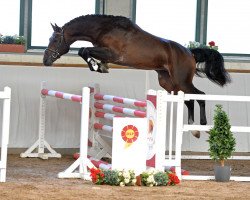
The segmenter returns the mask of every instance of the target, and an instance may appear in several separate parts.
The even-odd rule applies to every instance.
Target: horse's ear
[[[51,25],[54,31],[57,32],[61,32],[62,28],[61,30],[61,26],[60,28],[55,22],[55,24],[54,26],[51,22]]]

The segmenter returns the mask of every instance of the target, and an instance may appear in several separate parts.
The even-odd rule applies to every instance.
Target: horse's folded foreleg
[[[108,69],[107,62],[109,62],[115,59],[116,57],[109,49],[100,47],[88,47],[86,48],[81,48],[78,53],[78,55],[82,57],[87,63],[91,71],[96,71],[102,73],[108,73]],[[92,58],[94,58],[99,60],[102,61],[98,63],[97,61]]]
[[[89,50],[88,52],[87,48],[80,48],[78,52],[78,55],[82,57],[85,60],[89,67],[91,71],[96,71],[102,73],[108,72],[105,67],[103,67],[101,63],[99,63],[95,60],[89,55]]]

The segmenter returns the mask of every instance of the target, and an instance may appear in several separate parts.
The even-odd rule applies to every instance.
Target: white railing
[[[0,170],[0,182],[5,182],[6,180],[6,176],[7,158],[7,153],[9,137],[9,133],[10,117],[10,108],[11,94],[11,90],[9,87],[5,87],[3,92],[2,90],[0,93],[0,99],[3,99],[3,106],[2,125],[2,132],[1,151]]]
[[[182,143],[183,133],[194,130],[201,131],[209,131],[214,125],[189,125],[183,123],[184,105],[184,101],[193,100],[219,101],[247,102],[250,102],[250,97],[246,96],[237,96],[215,95],[205,95],[189,94],[185,94],[181,91],[176,95],[167,95],[162,103],[166,104],[170,101],[170,110],[171,108],[170,117],[170,127],[169,138],[172,140],[169,140],[169,154],[165,160],[163,161],[164,165],[169,165],[170,162],[171,165],[176,167],[176,172],[179,177],[183,179],[190,180],[209,180],[214,179],[214,176],[190,176],[192,175],[185,176],[181,176],[181,159],[189,156],[181,156],[181,147]],[[172,152],[173,150],[172,145],[173,131],[173,107],[172,109],[173,103],[177,103],[176,130],[176,137],[175,156],[172,156]],[[232,126],[230,131],[237,133],[241,133],[241,132],[250,134],[250,127],[244,126]],[[250,176],[248,177],[231,176],[231,180],[242,181],[250,181]],[[245,156],[235,156],[231,158],[240,159],[241,157],[246,160],[248,158]],[[195,159],[200,159],[205,158],[202,156]]]

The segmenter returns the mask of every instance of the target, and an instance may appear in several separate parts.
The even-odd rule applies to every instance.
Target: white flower
[[[135,184],[136,183],[136,179],[132,179],[132,183]]]
[[[147,178],[147,182],[150,183],[154,183],[154,177],[155,176],[151,175]]]
[[[130,175],[129,172],[124,171],[123,174],[122,174],[125,179],[130,179]]]
[[[149,187],[153,187],[153,184],[150,184]]]
[[[149,174],[155,174],[157,172],[154,168],[150,168],[149,171],[148,169],[146,173]]]
[[[189,45],[188,43],[187,48],[196,48],[200,47],[200,43],[195,41],[189,41]]]
[[[128,184],[130,181],[130,179],[126,178],[124,180],[125,184]]]
[[[120,186],[123,187],[125,186],[124,182],[120,182]]]

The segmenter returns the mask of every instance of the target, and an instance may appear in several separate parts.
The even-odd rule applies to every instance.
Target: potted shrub
[[[0,52],[7,52],[24,53],[25,51],[25,40],[23,36],[16,36],[18,35],[10,36],[4,36],[0,34]]]
[[[214,117],[214,127],[208,132],[210,133],[208,141],[209,143],[209,153],[210,157],[214,160],[219,161],[220,165],[219,166],[215,166],[214,173],[215,171],[215,180],[218,181],[223,182],[228,181],[230,180],[231,172],[231,167],[229,166],[225,166],[225,160],[229,158],[235,150],[235,146],[236,144],[235,139],[230,129],[231,127],[227,114],[222,109],[222,105],[216,105],[216,107]]]

